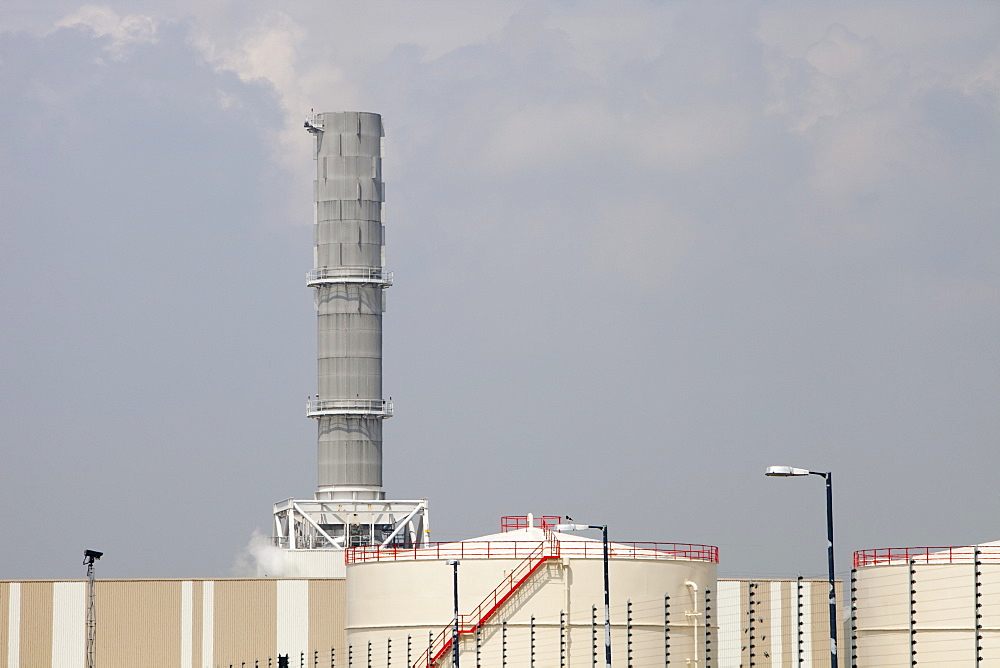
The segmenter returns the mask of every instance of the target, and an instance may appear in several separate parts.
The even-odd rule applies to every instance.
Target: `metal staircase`
[[[471,613],[458,616],[458,635],[473,634],[489,620],[545,563],[560,556],[559,542],[550,531],[546,530],[544,538],[536,549],[511,571],[491,593],[487,595]],[[454,622],[451,622],[437,635],[423,654],[412,664],[412,668],[439,668],[445,664],[444,659],[453,650]]]

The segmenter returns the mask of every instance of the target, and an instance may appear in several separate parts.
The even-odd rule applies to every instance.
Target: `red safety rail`
[[[616,559],[659,560],[673,560],[678,559],[719,563],[719,548],[714,546],[690,544],[641,542],[628,542],[610,541],[609,546],[609,558]],[[560,544],[561,555],[569,557],[603,558],[603,541],[588,541],[562,540]]]
[[[373,546],[361,546],[348,549],[344,558],[348,564],[376,561],[423,560],[477,558],[500,558],[523,559],[531,555],[538,545],[536,541],[466,541],[462,542],[451,542],[431,543],[409,548],[397,548]]]
[[[377,561],[497,558],[525,559],[538,547],[535,541],[464,541],[466,542],[432,543],[417,547],[401,548],[361,546],[346,550],[345,559],[348,564]],[[609,547],[609,558],[647,560],[687,560],[719,563],[719,551],[717,547],[693,544],[612,541]],[[570,557],[603,558],[603,545],[602,541],[559,540],[561,555]]]
[[[538,544],[534,544],[531,554],[509,573],[493,591],[468,615],[459,615],[458,626],[458,634],[472,634],[480,627],[544,564],[551,559],[558,558],[560,554],[560,543],[552,535],[548,535]],[[451,622],[439,633],[425,652],[411,665],[435,668],[440,660],[452,650],[455,622]]]
[[[884,565],[905,565],[912,562],[919,564],[969,564],[974,563],[977,549],[980,562],[1000,563],[1000,546],[994,545],[981,546],[912,547],[900,548],[884,548],[855,551],[854,556],[854,568]]]
[[[530,528],[528,521],[528,517],[526,516],[505,516],[501,518],[501,532],[507,532],[522,529]],[[556,525],[562,523],[563,518],[560,516],[542,516],[533,518],[539,522],[538,528],[547,529],[554,529]]]

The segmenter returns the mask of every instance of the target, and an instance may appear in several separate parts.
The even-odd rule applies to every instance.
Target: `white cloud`
[[[131,46],[155,43],[157,38],[157,21],[153,17],[136,14],[121,16],[107,5],[86,5],[55,23],[55,28],[82,28],[90,30],[97,36],[110,38],[107,48],[114,59],[123,59]]]

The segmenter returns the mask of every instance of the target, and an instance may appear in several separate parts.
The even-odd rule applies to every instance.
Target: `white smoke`
[[[255,529],[245,547],[237,553],[232,569],[233,575],[240,577],[283,577],[285,573],[284,555],[282,550],[272,544],[270,537],[264,535],[259,529]]]

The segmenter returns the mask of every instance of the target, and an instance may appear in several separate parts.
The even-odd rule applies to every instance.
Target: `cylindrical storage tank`
[[[1000,542],[975,546],[898,548],[864,550],[855,553],[853,643],[858,668],[894,667],[916,663],[922,666],[1000,665]]]
[[[534,527],[407,551],[359,547],[347,553],[347,639],[356,658],[371,650],[378,666],[390,657],[401,665],[450,665],[451,621],[453,617],[453,568],[447,561],[458,560],[461,659],[472,665],[477,656],[481,665],[589,666],[596,651],[601,666],[605,658],[603,541]],[[665,657],[679,665],[694,665],[717,647],[714,612],[718,548],[697,545],[610,542],[609,556],[610,604],[614,666],[662,665]]]

